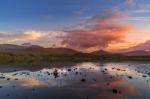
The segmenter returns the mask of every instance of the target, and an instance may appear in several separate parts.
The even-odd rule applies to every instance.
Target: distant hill
[[[139,50],[126,52],[117,53],[113,53],[102,50],[97,51],[91,53],[91,54],[103,56],[108,55],[106,56],[111,55],[118,55],[131,56],[150,56],[150,51]]]
[[[22,49],[19,51],[30,52],[45,52],[46,50],[46,48],[36,45],[32,45],[30,46],[26,46]]]
[[[0,44],[0,51],[6,51],[11,50],[9,51],[14,50],[23,49],[25,47],[21,46],[12,44]]]
[[[112,53],[102,50],[98,50],[98,51],[93,52],[90,54],[99,55],[111,55]]]
[[[82,53],[75,50],[67,48],[45,48],[37,45],[33,45],[27,46],[21,45],[7,44],[0,44],[0,51],[3,52],[9,52],[7,51],[12,52],[37,52],[41,53],[39,52],[43,53],[56,54],[54,55],[61,54],[71,54]]]
[[[47,48],[47,49],[49,53],[60,54],[65,54],[63,53],[68,54],[73,54],[82,53],[75,50],[68,48]]]
[[[64,55],[77,54],[81,54],[83,53],[69,48],[45,48],[37,45],[25,44],[21,45],[7,44],[0,44],[0,52],[31,52],[46,53],[55,55],[66,54]],[[107,51],[101,50],[96,51],[88,54],[90,54],[103,56],[107,55],[106,56],[122,55],[127,56],[150,56],[150,51],[146,51],[140,50],[125,52],[119,53],[112,53]]]
[[[34,45],[31,46],[27,47],[21,50],[21,51],[30,52],[42,52],[52,54],[56,54],[54,55],[61,54],[72,54],[81,53],[77,51],[72,49],[66,48],[44,48],[40,46]]]
[[[128,56],[150,56],[150,51],[137,50],[136,51],[132,51],[123,53],[121,54]]]

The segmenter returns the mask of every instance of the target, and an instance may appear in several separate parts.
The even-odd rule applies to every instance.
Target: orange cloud
[[[123,18],[126,18],[126,14],[124,14],[118,11],[110,10],[108,10],[101,13],[96,14],[96,15],[89,19],[83,21],[79,24],[73,27],[71,27],[67,28],[63,31],[67,33],[66,34],[63,38],[63,40],[62,44],[66,46],[67,47],[82,50],[90,49],[94,48],[97,49],[102,49],[107,48],[110,44],[115,43],[123,42],[125,37],[124,34],[130,30],[131,30],[131,25],[124,24],[121,22]]]

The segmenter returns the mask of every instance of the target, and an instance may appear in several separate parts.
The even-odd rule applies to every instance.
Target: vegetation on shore
[[[74,62],[78,61],[76,62],[85,61],[150,61],[150,56],[131,56],[115,55],[102,55],[102,56],[90,54],[84,53],[78,53],[69,55],[67,54],[56,55],[45,53],[40,53],[34,52],[36,53],[30,52],[31,53],[23,52],[0,52],[0,64],[5,64],[22,63],[45,63],[58,62],[56,61],[61,62]]]

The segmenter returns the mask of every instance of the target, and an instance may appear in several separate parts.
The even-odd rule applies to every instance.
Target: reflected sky
[[[7,71],[2,71],[5,69],[1,69],[0,78],[0,99],[61,99],[101,99],[99,98],[108,99],[149,99],[150,95],[150,63],[132,63],[128,62],[120,63],[102,63],[84,62],[82,63],[70,64],[70,66],[65,64],[62,66],[43,66],[43,68],[36,70],[22,69],[22,67],[18,68],[12,68]]]

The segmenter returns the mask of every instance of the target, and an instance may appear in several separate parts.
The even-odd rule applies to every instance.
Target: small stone
[[[144,75],[141,77],[145,77],[144,78],[148,76]]]
[[[7,80],[10,80],[10,78],[7,78]]]
[[[116,89],[112,89],[112,92],[115,94],[119,93],[118,92],[118,90]]]
[[[87,80],[83,78],[82,80],[81,78],[81,82],[85,82]]]
[[[68,69],[68,71],[71,71],[71,69]]]
[[[18,80],[18,78],[13,79],[16,80]]]
[[[132,79],[132,76],[128,76],[129,79]]]

